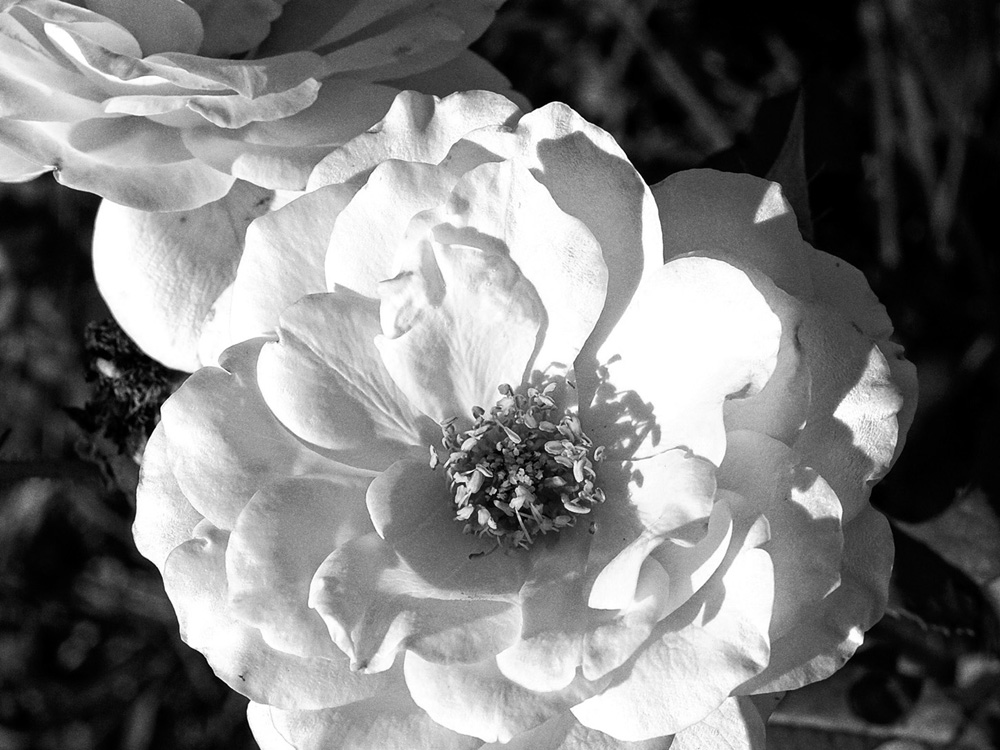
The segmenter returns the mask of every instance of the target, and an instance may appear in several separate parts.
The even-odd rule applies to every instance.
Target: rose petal
[[[706,169],[677,172],[651,188],[658,207],[663,231],[664,253],[667,260],[686,253],[729,260],[745,270],[744,263],[762,272],[784,291],[797,296],[809,297],[813,291],[809,257],[813,252],[802,239],[792,208],[781,192],[781,185],[747,174],[735,174]]]
[[[336,651],[321,618],[308,607],[309,586],[316,570],[331,551],[350,539],[370,532],[371,526],[363,500],[368,480],[341,478],[300,477],[275,481],[256,493],[239,516],[230,537],[226,560],[230,608],[241,620],[260,629],[265,642],[280,650],[302,656],[329,657]]]
[[[257,46],[267,37],[271,24],[281,13],[286,0],[185,0],[199,14],[205,29],[205,40],[200,53],[206,56],[223,58],[247,51]]]
[[[597,690],[599,686],[578,678],[568,686],[558,691],[536,692],[520,686],[504,677],[491,658],[477,663],[441,665],[430,662],[410,651],[404,660],[404,674],[412,699],[438,723],[454,731],[475,736],[487,742],[508,742],[513,738],[563,712]]]
[[[493,554],[483,557],[494,546],[475,535],[461,533],[464,525],[454,519],[455,507],[442,472],[430,470],[425,462],[405,460],[394,464],[374,479],[369,488],[366,500],[375,529],[393,548],[408,565],[430,584],[466,597],[514,598],[523,585],[529,566],[528,555]]]
[[[765,670],[738,688],[738,694],[765,693],[794,689],[828,677],[840,668],[863,642],[865,632],[883,616],[888,597],[889,579],[894,557],[892,534],[885,517],[871,507],[867,507],[844,527],[844,546],[840,585],[818,604],[813,606],[810,615],[800,620],[790,632],[773,643],[770,661]]]
[[[162,574],[165,560],[173,549],[192,537],[192,531],[203,518],[191,505],[178,485],[171,467],[170,447],[161,424],[155,429],[145,446],[140,471],[139,487],[136,492],[136,514],[132,529],[136,545],[142,555],[155,564]]]
[[[304,190],[313,167],[334,149],[372,126],[387,112],[398,90],[385,86],[362,83],[351,79],[329,80],[323,82],[315,102],[306,109],[292,116],[269,122],[255,122],[234,130],[207,128],[185,130],[182,134],[186,148],[201,160],[218,170],[272,189]],[[350,182],[346,179],[310,182],[309,190],[325,185]]]
[[[771,560],[765,551],[757,549],[741,550],[724,573],[713,578],[702,592],[658,626],[651,641],[626,664],[610,688],[570,709],[581,723],[620,739],[633,741],[672,734],[703,719],[722,703],[734,688],[762,670],[767,664],[769,649],[767,637],[773,592]]]
[[[635,742],[623,741],[584,726],[577,721],[570,712],[566,712],[555,716],[542,724],[519,734],[508,743],[490,743],[482,745],[478,750],[668,750],[671,746],[672,736],[662,737]]]
[[[74,126],[53,122],[30,123],[0,118],[0,137],[11,150],[55,173],[56,179],[66,186],[98,194],[117,203],[148,211],[181,210],[191,209],[222,198],[232,186],[234,178],[206,166],[181,147],[178,132],[139,118],[114,118],[102,120],[89,120]]]
[[[378,311],[374,301],[347,292],[306,296],[284,311],[279,320],[278,341],[265,344],[257,364],[257,375],[263,397],[272,413],[298,437],[323,448],[336,460],[367,469],[381,470],[400,457],[413,454],[426,455],[427,447],[441,433],[429,420],[413,410],[384,367],[372,342],[378,331]]]
[[[205,521],[196,529],[194,538],[175,549],[167,560],[164,570],[164,585],[177,613],[183,639],[192,647],[202,652],[217,675],[232,688],[255,701],[281,708],[313,709],[347,704],[393,691],[399,683],[399,670],[369,676],[357,675],[349,671],[346,658],[334,654],[334,659],[307,659],[275,650],[264,642],[258,630],[238,620],[228,607],[225,571],[225,555],[228,534]]]
[[[810,409],[803,430],[791,445],[808,464],[827,479],[842,504],[844,522],[851,520],[866,504],[873,484],[886,473],[893,459],[899,435],[899,415],[904,406],[903,392],[894,379],[892,369],[877,345],[834,310],[820,303],[807,306],[798,338],[813,379]]]
[[[504,249],[491,242],[484,248],[419,239],[397,275],[379,286],[383,334],[375,339],[387,370],[414,406],[437,422],[456,417],[468,420],[473,406],[488,408],[496,402],[498,385],[523,383],[546,313],[531,283],[523,275]]]
[[[609,374],[585,416],[592,440],[607,447],[611,458],[641,458],[675,447],[684,447],[718,465],[725,452],[725,433],[722,416],[724,400],[733,394],[757,393],[774,371],[781,333],[781,324],[744,272],[714,259],[692,257],[675,259],[651,274],[638,290],[627,311],[598,352],[600,361],[606,364]],[[622,407],[633,392],[641,402],[650,402],[655,427],[630,435],[621,432]]]
[[[305,750],[325,750],[336,747],[358,750],[381,750],[404,747],[410,750],[474,750],[482,745],[478,740],[452,732],[432,720],[407,697],[394,695],[380,696],[336,708],[311,711],[294,710],[284,711],[267,706],[251,704],[248,714],[255,738],[264,750],[271,748]]]
[[[305,448],[287,433],[270,413],[257,387],[254,368],[262,340],[254,340],[229,349],[223,361],[225,369],[206,367],[193,374],[161,408],[162,426],[168,442],[173,471],[179,486],[194,508],[220,528],[231,529],[246,504],[258,489],[274,479],[317,471],[347,471]]]
[[[615,500],[622,505],[619,492],[612,495],[612,508],[620,512],[634,512],[642,526],[639,535],[628,543],[615,557],[607,562],[594,581],[588,603],[590,607],[600,609],[621,609],[632,602],[641,565],[648,555],[667,540],[675,538],[678,531],[693,521],[708,518],[711,512],[716,488],[715,467],[706,461],[681,450],[672,450],[630,465],[627,494],[630,507],[614,508]],[[722,515],[713,514],[707,537],[713,539],[716,546],[722,543],[711,531],[720,527]],[[595,566],[604,562],[592,553],[590,563]],[[602,530],[601,539],[618,535]],[[601,477],[607,469],[601,466]],[[599,553],[599,546],[593,550]]]
[[[201,20],[195,10],[185,3],[174,0],[155,0],[137,3],[132,0],[86,0],[88,8],[122,25],[137,39],[142,51],[142,57],[165,51],[195,53],[202,44],[203,32]]]
[[[465,50],[439,67],[383,82],[399,90],[412,90],[439,97],[445,97],[455,92],[474,91],[488,91],[500,94],[513,102],[525,112],[531,109],[530,103],[523,95],[513,90],[510,81],[486,59],[473,52]]]
[[[524,623],[517,643],[496,655],[497,666],[505,677],[522,686],[536,691],[554,691],[567,687],[576,676],[576,670],[582,659],[583,632],[587,619],[583,590],[584,574],[591,535],[582,523],[560,531],[554,542],[540,541],[532,551],[531,570],[518,595]]]
[[[245,246],[236,275],[233,290],[231,334],[234,341],[273,333],[278,324],[280,312],[306,295],[327,291],[323,266],[329,237],[335,220],[357,191],[357,185],[335,185],[302,195],[279,209],[259,217],[247,228]]]
[[[102,295],[121,326],[149,355],[176,369],[192,371],[199,366],[198,343],[206,317],[221,292],[233,281],[243,248],[244,233],[252,220],[267,211],[271,203],[271,192],[241,181],[222,199],[197,209],[170,213],[150,213],[104,201],[96,217],[93,249],[95,278]]]
[[[671,750],[765,750],[766,744],[765,723],[752,701],[747,697],[728,698],[713,712],[697,723],[683,729],[674,736]]]
[[[407,228],[414,215],[443,203],[455,185],[455,178],[445,170],[427,164],[395,161],[388,161],[375,168],[353,199],[337,217],[331,233],[325,260],[326,283],[329,289],[341,286],[377,300],[379,283],[394,276],[394,258],[406,235]]]
[[[319,567],[311,587],[309,603],[322,617],[334,642],[350,659],[351,669],[365,673],[381,672],[392,666],[397,652],[404,649],[439,663],[469,662],[491,656],[512,644],[521,628],[521,614],[516,604],[497,597],[475,597],[438,586],[424,578],[395,553],[390,544],[372,534],[341,545]]]
[[[346,182],[365,176],[380,163],[391,159],[432,164],[438,164],[447,154],[452,145],[468,132],[480,127],[506,124],[515,119],[521,112],[514,104],[500,95],[484,91],[461,92],[442,98],[404,90],[397,95],[391,106],[378,126],[355,138],[317,164],[309,179],[308,189],[327,184]]]
[[[486,163],[465,173],[457,183],[447,203],[422,219],[433,227],[434,236],[441,242],[465,243],[486,248],[484,236],[501,241],[521,272],[531,283],[545,308],[546,320],[542,345],[535,356],[534,369],[545,373],[552,363],[570,367],[602,314],[609,275],[600,246],[586,225],[561,210],[547,191],[528,170],[513,162]]]
[[[756,433],[737,431],[728,433],[727,453],[717,476],[721,487],[737,492],[750,502],[753,515],[764,514],[770,523],[771,539],[762,546],[771,556],[773,562],[775,595],[770,634],[772,641],[786,634],[839,584],[843,544],[840,503],[827,482],[813,470],[800,462],[800,458],[781,442]]]

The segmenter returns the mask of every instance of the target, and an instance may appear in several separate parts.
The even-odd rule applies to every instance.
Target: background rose
[[[94,192],[122,204],[149,210],[179,210],[199,206],[223,197],[238,177],[268,188],[300,189],[309,170],[321,156],[381,118],[398,89],[411,88],[442,94],[469,88],[503,89],[508,83],[493,67],[465,49],[486,28],[502,0],[429,2],[269,0],[87,0],[81,3],[52,0],[6,0],[0,4],[0,180],[21,181],[51,170],[67,186]]]
[[[397,100],[398,111],[426,110],[419,134],[388,121],[318,165],[311,181],[314,191],[253,223],[234,286],[218,309],[233,341],[278,328],[278,340],[251,339],[224,354],[223,367],[199,370],[169,402],[147,449],[135,531],[141,550],[160,566],[189,643],[204,652],[219,676],[252,698],[251,721],[263,747],[354,742],[360,746],[471,747],[511,739],[510,747],[666,746],[712,747],[721,733],[735,746],[760,745],[764,727],[747,696],[803,685],[839,668],[883,610],[891,554],[889,527],[867,504],[868,491],[900,450],[913,405],[913,372],[889,340],[889,323],[858,271],[804,244],[778,186],[745,176],[688,171],[647,189],[610,137],[558,104],[468,133],[454,114],[469,106],[504,109],[489,95],[456,96],[441,103],[408,94]],[[594,535],[581,523],[524,553],[469,560],[476,543],[452,523],[443,478],[420,463],[434,437],[433,421],[488,401],[497,382],[520,382],[523,372],[573,361],[584,429],[609,451],[597,474],[609,501],[594,511]],[[573,388],[558,399],[571,407]]]

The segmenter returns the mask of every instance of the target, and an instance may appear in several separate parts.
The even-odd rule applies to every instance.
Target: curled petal
[[[116,22],[128,30],[138,41],[143,57],[165,51],[198,52],[203,36],[202,23],[194,9],[188,4],[174,0],[154,0],[147,2],[136,3],[129,0],[87,0],[88,8]]]

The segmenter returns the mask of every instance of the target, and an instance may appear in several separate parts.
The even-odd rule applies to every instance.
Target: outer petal
[[[262,394],[272,413],[299,438],[326,449],[335,460],[368,469],[383,469],[405,454],[426,455],[426,446],[440,434],[431,422],[414,410],[383,366],[372,342],[378,332],[378,313],[374,301],[346,292],[307,296],[289,308],[281,316],[278,331],[279,340],[264,345],[256,368]]]
[[[779,185],[747,174],[734,174],[705,169],[678,172],[651,188],[658,206],[663,232],[665,258],[669,260],[682,254],[731,259],[741,268],[749,266],[763,272],[781,289],[796,296],[811,296],[812,280],[809,260],[812,250],[801,238],[795,216]]]
[[[93,248],[95,277],[101,293],[124,330],[151,356],[173,368],[192,371],[198,367],[198,341],[209,310],[222,291],[232,282],[243,250],[244,234],[251,221],[267,211],[271,203],[271,193],[248,183],[237,183],[226,197],[198,209],[172,213],[150,213],[103,201],[96,220]]]
[[[336,218],[358,190],[356,185],[335,185],[300,196],[286,205],[253,221],[246,230],[246,242],[233,287],[231,337],[235,341],[273,333],[283,310],[306,295],[327,291],[323,267],[329,236]]]
[[[470,662],[489,657],[507,647],[516,639],[521,626],[521,614],[516,604],[497,597],[476,597],[428,581],[398,556],[387,542],[372,534],[342,545],[325,560],[316,573],[309,596],[310,606],[317,610],[327,625],[331,638],[350,659],[352,670],[368,673],[382,672],[392,666],[397,652],[404,649],[439,663]]]
[[[881,618],[886,606],[894,549],[891,531],[885,517],[871,507],[866,507],[844,530],[843,566],[840,585],[812,609],[812,615],[799,621],[795,628],[773,643],[770,661],[765,670],[737,689],[739,694],[753,694],[795,689],[830,676],[842,666],[862,643],[865,632]]]
[[[271,27],[271,23],[281,14],[283,5],[289,0],[184,0],[197,11],[205,28],[205,38],[201,54],[212,57],[229,57],[255,47],[265,39]]]
[[[771,562],[766,552],[754,549],[740,551],[723,575],[715,577],[700,596],[695,597],[658,627],[651,642],[622,668],[621,674],[608,689],[572,708],[574,715],[583,724],[621,739],[634,741],[675,733],[707,716],[721,704],[735,687],[763,669],[769,659],[767,634],[773,594]]]
[[[225,555],[228,534],[205,522],[196,530],[194,538],[177,548],[167,560],[164,571],[164,584],[177,613],[183,638],[190,645],[203,653],[217,675],[232,688],[256,701],[278,707],[311,709],[342,705],[398,690],[399,674],[395,671],[380,675],[362,676],[349,672],[346,658],[324,659],[307,659],[275,650],[264,642],[258,631],[237,619],[227,605],[227,588],[225,574]]]
[[[336,652],[321,618],[308,607],[309,587],[314,574],[328,554],[340,544],[372,531],[364,501],[368,480],[298,477],[274,482],[256,493],[239,516],[229,540],[226,562],[230,607],[243,621],[259,628],[265,641],[276,648],[296,655],[329,657]]]
[[[411,696],[435,721],[455,731],[475,736],[487,742],[508,742],[519,734],[542,724],[597,691],[600,687],[579,678],[560,691],[536,692],[522,687],[503,677],[492,658],[473,664],[440,665],[424,660],[412,652],[407,654],[404,663],[404,674]]]
[[[673,736],[660,737],[636,742],[619,740],[608,735],[580,724],[571,713],[565,712],[528,731],[520,733],[508,743],[491,743],[481,746],[478,750],[668,750],[671,746]]]
[[[173,474],[169,442],[166,438],[164,429],[161,424],[153,432],[146,444],[140,469],[140,476],[135,518],[132,530],[136,545],[142,555],[154,563],[162,573],[165,560],[174,548],[191,539],[193,530],[204,518],[191,505],[181,490]]]
[[[727,434],[729,445],[719,473],[719,486],[739,493],[748,500],[754,516],[763,513],[770,524],[771,538],[763,546],[773,560],[775,597],[770,632],[771,641],[784,635],[812,612],[817,603],[839,585],[843,539],[841,531],[841,508],[837,497],[826,481],[807,466],[799,463],[799,457],[783,443],[755,433],[738,431]]]
[[[263,749],[328,750],[333,747],[354,750],[385,750],[389,748],[406,748],[410,750],[474,750],[482,745],[478,740],[450,731],[433,720],[405,696],[372,698],[336,708],[311,711],[295,710],[284,711],[267,706],[258,706],[248,713],[254,734]]]
[[[212,367],[204,368],[192,375],[162,407],[162,426],[168,442],[173,471],[179,485],[194,508],[220,528],[231,529],[246,504],[259,489],[274,479],[314,472],[339,472],[345,469],[306,449],[284,430],[270,413],[259,392],[254,375],[254,368],[261,340],[243,343],[229,350],[222,364],[231,371]]]
[[[188,210],[222,198],[233,185],[234,177],[219,172],[194,158],[181,144],[178,132],[142,118],[90,119],[75,126],[54,122],[30,123],[7,119],[0,120],[0,137],[6,146],[28,160],[46,167],[46,171],[54,171],[57,180],[66,186],[95,193],[118,203],[142,210]]]
[[[621,320],[600,349],[598,356],[609,372],[585,418],[593,440],[608,447],[611,458],[645,457],[675,447],[684,447],[718,465],[726,449],[722,414],[723,404],[730,395],[758,392],[774,370],[781,333],[780,322],[744,273],[721,261],[696,257],[676,259],[657,270],[643,283]],[[619,422],[630,398],[650,403],[654,427],[637,436],[629,421]]]
[[[390,159],[436,164],[441,162],[455,143],[467,133],[479,127],[503,125],[515,120],[521,114],[517,106],[500,95],[484,91],[461,92],[442,98],[418,93],[414,91],[403,91],[397,95],[391,106],[378,126],[358,136],[319,162],[309,179],[309,189],[328,184],[346,182],[366,175],[379,164]]]
[[[765,723],[753,702],[748,698],[739,698],[727,698],[716,710],[701,721],[682,730],[675,735],[671,750],[766,750]]]
[[[835,311],[823,305],[815,304],[807,308],[805,321],[799,332],[799,338],[813,381],[810,409],[803,430],[791,446],[831,484],[841,502],[845,521],[849,521],[865,507],[872,487],[888,470],[895,455],[900,432],[899,415],[906,405],[892,369],[878,346]],[[902,361],[897,360],[899,369],[908,369]]]
[[[388,110],[397,90],[387,86],[363,83],[347,78],[324,80],[314,104],[297,114],[270,122],[254,122],[234,130],[211,128],[187,129],[182,134],[185,146],[199,159],[217,170],[271,189],[305,190],[310,172],[332,150],[374,125]],[[323,185],[349,181],[344,180],[310,183],[309,190]]]

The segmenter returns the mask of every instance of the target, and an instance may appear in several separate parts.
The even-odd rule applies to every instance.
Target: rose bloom
[[[203,205],[226,195],[237,177],[268,188],[301,190],[312,166],[326,153],[381,119],[399,90],[410,88],[437,94],[473,88],[503,90],[508,82],[489,64],[465,48],[486,29],[502,0],[103,0],[0,0],[0,181],[21,181],[51,170],[63,184],[145,210],[181,210]]]
[[[766,696],[828,677],[850,657],[885,607],[894,547],[887,521],[868,504],[869,492],[900,451],[916,397],[913,369],[890,340],[891,322],[857,269],[804,243],[779,185],[745,175],[696,169],[648,188],[611,137],[559,103],[525,114],[498,96],[476,91],[440,100],[407,92],[399,96],[387,121],[330,155],[313,171],[309,193],[252,222],[234,284],[216,306],[222,366],[199,368],[167,402],[144,455],[134,531],[139,549],[160,568],[186,642],[203,653],[219,677],[251,699],[248,718],[261,748],[718,748],[763,748]],[[492,125],[467,128],[469,109],[494,113]]]

